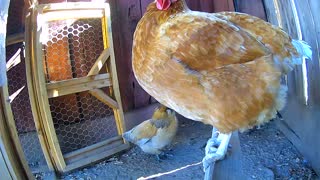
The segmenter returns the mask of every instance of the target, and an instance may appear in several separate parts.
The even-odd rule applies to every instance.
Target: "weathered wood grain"
[[[267,20],[264,8],[263,1],[264,0],[235,0],[236,4],[236,11],[242,12],[245,13],[252,15],[253,15],[262,19]]]

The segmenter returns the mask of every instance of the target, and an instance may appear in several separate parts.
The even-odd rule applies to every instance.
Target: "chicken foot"
[[[225,134],[221,133],[220,134],[216,128],[213,128],[212,135],[212,136],[208,141],[206,146],[205,151],[206,156],[204,157],[202,161],[204,169],[204,171],[205,171],[218,160],[222,160],[225,156],[227,152],[229,145],[229,143],[232,133]]]
[[[173,157],[173,155],[168,153],[166,153],[162,151],[160,154],[156,154],[156,157],[159,162],[162,160],[164,160],[168,158],[169,157]]]

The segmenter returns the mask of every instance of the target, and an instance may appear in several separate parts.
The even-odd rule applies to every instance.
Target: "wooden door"
[[[83,3],[63,3],[59,4],[38,5],[31,14],[32,29],[30,33],[27,32],[27,39],[30,55],[28,82],[32,84],[31,101],[34,116],[38,123],[38,131],[43,137],[42,146],[43,150],[48,152],[46,159],[56,170],[63,172],[78,168],[111,155],[127,148],[121,136],[125,129],[114,55],[111,25],[110,9],[108,4]]]

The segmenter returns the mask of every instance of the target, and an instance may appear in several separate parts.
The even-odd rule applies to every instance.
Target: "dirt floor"
[[[143,153],[138,147],[134,147],[122,154],[111,158],[93,166],[61,176],[61,179],[71,180],[76,179],[82,180],[97,179],[116,179],[120,180],[135,179],[182,179],[186,180],[193,179],[203,179],[204,175],[201,162],[204,155],[204,148],[208,139],[211,135],[212,127],[196,122],[179,118],[179,130],[176,138],[169,151],[173,156],[160,162],[154,156]],[[254,129],[244,133],[239,134],[242,153],[242,166],[244,177],[238,179],[317,179],[317,177],[307,162],[287,139],[276,127],[275,123],[272,122],[258,129]],[[47,179],[39,174],[38,179]]]

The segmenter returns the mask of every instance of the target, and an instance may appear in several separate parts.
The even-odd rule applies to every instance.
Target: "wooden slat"
[[[232,147],[229,152],[225,159],[217,162],[216,161],[215,168],[212,178],[217,180],[221,179],[234,180],[243,179],[247,179],[250,177],[246,177],[243,171],[242,158],[243,158],[241,150],[239,136],[238,137],[238,132],[234,132],[230,140],[230,144]]]
[[[44,128],[40,122],[41,117],[40,110],[38,109],[35,93],[33,76],[31,68],[31,59],[32,59],[34,55],[32,52],[32,41],[33,33],[31,29],[31,15],[28,15],[26,19],[26,27],[25,31],[26,41],[25,62],[26,66],[26,72],[27,82],[29,97],[31,108],[33,118],[38,135],[40,144],[49,169],[50,170],[54,170],[51,157],[50,156],[50,151],[45,139],[46,139],[44,131]],[[29,13],[33,13],[32,11]]]
[[[35,88],[37,97],[37,102],[41,117],[41,122],[43,125],[46,135],[47,139],[46,139],[50,150],[50,154],[54,162],[55,167],[58,171],[62,171],[66,166],[60,147],[55,130],[53,123],[49,104],[48,99],[47,91],[45,83],[45,79],[43,69],[43,63],[42,56],[43,58],[42,45],[40,39],[40,35],[42,32],[42,28],[37,25],[38,10],[34,10],[32,20],[34,28],[35,33],[33,51],[32,56],[33,54],[32,60],[33,70],[35,71],[33,75],[35,84]],[[41,14],[41,11],[38,13]]]
[[[122,137],[121,136],[117,136],[101,142],[95,144],[78,150],[65,154],[64,157],[66,161],[72,161],[70,160],[76,157],[78,157],[85,153],[87,153],[94,150],[102,147],[114,142],[114,141],[118,141],[122,139]]]
[[[108,4],[105,10],[105,14],[106,18],[105,17],[107,27],[107,31],[108,39],[103,38],[105,39],[103,40],[109,42],[110,56],[110,71],[112,79],[112,87],[115,99],[118,104],[118,108],[117,109],[115,108],[113,109],[119,135],[122,135],[125,131],[126,129],[124,121],[124,116],[122,106],[119,84],[117,72],[115,57],[114,51],[113,40],[111,21],[112,21],[110,14],[110,8]]]
[[[107,49],[104,49],[100,56],[98,58],[95,63],[92,67],[88,73],[88,76],[95,75],[99,73],[99,72],[102,68],[105,63],[110,55],[109,48],[105,48]]]
[[[68,165],[64,170],[63,172],[67,172],[72,170],[86,166],[87,166],[93,163],[109,157],[115,154],[125,150],[129,148],[129,145],[127,144],[123,144],[123,143],[122,139],[121,141],[115,141],[114,143],[107,146],[105,146],[102,148],[97,149],[94,151],[89,152],[88,154],[83,156],[84,157],[80,159],[71,163],[67,161]]]
[[[1,128],[0,129],[0,134],[3,138],[4,144],[0,146],[7,146],[2,148],[4,148],[8,156],[8,160],[10,164],[11,171],[11,175],[18,179],[23,179],[27,177],[31,179],[33,176],[30,170],[23,151],[19,138],[13,115],[10,104],[9,98],[9,94],[7,85],[0,87],[0,124]]]
[[[266,20],[267,20],[264,8],[263,0],[235,0],[237,7],[235,7],[236,10],[240,12],[246,13],[260,18]]]
[[[143,106],[148,105],[150,97],[140,86],[132,73],[131,53],[132,45],[133,34],[136,28],[136,26],[142,15],[140,3],[145,6],[146,8],[147,4],[143,4],[145,0],[110,0],[111,6],[113,10],[112,15],[113,20],[112,23],[114,43],[114,49],[116,56],[116,62],[118,67],[122,67],[117,69],[118,73],[121,93],[123,103],[123,107],[126,111]],[[138,96],[141,98],[136,98]]]
[[[97,89],[93,89],[95,90],[90,90],[89,92],[92,96],[96,97],[96,98],[110,107],[114,109],[119,109],[119,104],[114,100],[102,91],[103,90]]]
[[[104,10],[105,4],[106,3],[102,3],[84,2],[69,2],[67,3],[60,3],[42,4],[38,5],[38,8],[42,10],[43,12],[54,11],[75,10],[86,10],[84,9],[91,10]]]
[[[315,104],[320,105],[320,79],[319,81],[320,73],[320,64],[319,57],[320,52],[319,48],[320,44],[320,39],[318,39],[319,35],[320,27],[320,20],[318,10],[315,9],[320,6],[319,1],[313,0],[311,5],[310,1],[295,1],[298,15],[300,19],[300,25],[302,33],[303,40],[307,42],[312,48],[313,52],[312,61],[307,61],[308,82],[309,104],[313,105]]]
[[[6,46],[12,45],[18,43],[24,42],[24,33],[18,33],[20,34],[15,34],[8,36],[7,35],[6,42]]]
[[[107,87],[111,85],[109,77],[109,74],[99,74],[99,75],[73,79],[62,81],[51,83],[47,83],[47,90],[48,98],[58,97],[66,95],[80,92],[87,91],[99,88]]]
[[[49,21],[53,21],[71,19],[80,19],[87,18],[85,19],[92,18],[102,18],[103,16],[103,11],[101,10],[64,10],[66,11],[62,11],[48,12],[44,13],[43,16],[44,20]]]
[[[31,58],[35,55],[31,52],[34,47],[34,43],[32,43],[32,39],[34,34],[35,33],[31,31],[31,15],[28,15],[26,19],[26,26],[25,30],[26,44],[25,56],[26,72],[27,84],[29,96],[33,118],[38,135],[39,140],[42,150],[43,153],[47,163],[49,170],[54,170],[53,164],[52,160],[50,156],[50,150],[49,145],[48,145],[46,140],[44,127],[43,127],[41,121],[40,123],[41,116],[39,108],[38,110],[37,102],[35,94],[35,87],[31,66]],[[31,14],[34,11],[30,11]]]

